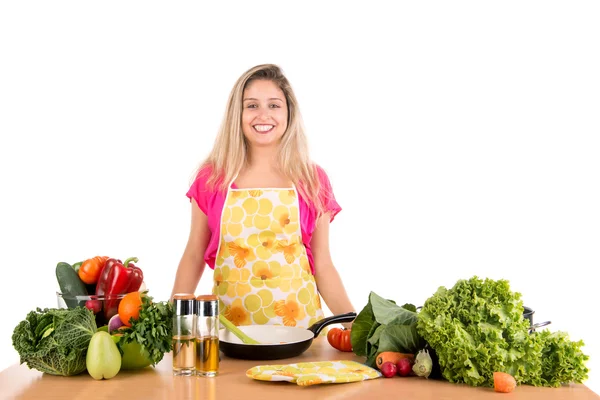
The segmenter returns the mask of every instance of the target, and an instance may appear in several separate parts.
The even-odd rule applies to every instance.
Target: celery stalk
[[[248,344],[261,344],[256,340],[251,338],[244,333],[226,318],[221,314],[219,316],[219,320],[225,327],[227,329],[240,339],[243,343]]]

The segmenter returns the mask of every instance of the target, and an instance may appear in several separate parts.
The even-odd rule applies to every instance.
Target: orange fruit
[[[132,292],[125,295],[121,301],[118,307],[118,313],[119,317],[123,323],[127,326],[131,326],[130,319],[136,320],[139,318],[139,314],[142,304],[141,292]]]
[[[516,385],[516,381],[513,376],[507,373],[501,372],[494,372],[493,375],[494,384],[494,388],[496,392],[506,393],[510,393],[515,389]]]

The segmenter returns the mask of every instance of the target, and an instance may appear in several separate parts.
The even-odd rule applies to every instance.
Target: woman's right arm
[[[194,199],[191,200],[191,226],[188,241],[178,267],[173,288],[171,295],[171,299],[175,293],[194,293],[200,280],[206,265],[204,258],[205,253],[210,237],[210,232],[207,221],[207,217],[199,207]]]

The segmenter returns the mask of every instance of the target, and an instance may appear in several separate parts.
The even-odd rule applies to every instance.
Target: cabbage
[[[377,354],[388,351],[414,354],[419,350],[423,348],[425,344],[417,332],[417,315],[415,306],[407,303],[399,307],[394,301],[385,299],[373,292],[370,292],[367,304],[354,320],[351,332],[351,341],[353,350],[356,355],[367,356],[366,365],[375,367]]]
[[[450,289],[441,286],[435,294],[426,300],[418,316],[417,331],[436,352],[443,377],[451,382],[467,384],[473,386],[493,386],[493,373],[499,371],[511,374],[517,382],[539,386],[557,386],[563,383],[580,382],[586,379],[588,371],[584,364],[588,357],[581,352],[582,342],[570,342],[566,333],[550,334],[546,331],[529,334],[530,322],[523,317],[523,306],[520,293],[511,291],[507,280],[482,280],[475,276],[468,280],[460,280]]]
[[[78,307],[73,309],[37,309],[28,313],[27,317],[16,326],[13,332],[12,339],[13,346],[19,354],[21,364],[26,363],[28,367],[49,374],[67,376],[76,375],[86,370],[86,359],[87,349],[91,338],[97,329],[95,317],[92,311],[84,307]]]

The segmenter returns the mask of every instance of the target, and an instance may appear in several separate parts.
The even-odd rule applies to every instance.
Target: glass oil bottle
[[[195,340],[196,334],[195,330],[196,326],[196,303],[194,294],[183,293],[173,295],[173,339],[172,343],[173,365],[173,374],[178,375],[189,376],[194,374],[196,355],[196,349]]]
[[[212,377],[218,375],[219,363],[219,322],[218,297],[215,295],[201,295],[196,298],[196,360],[195,371],[196,375],[201,376]]]

